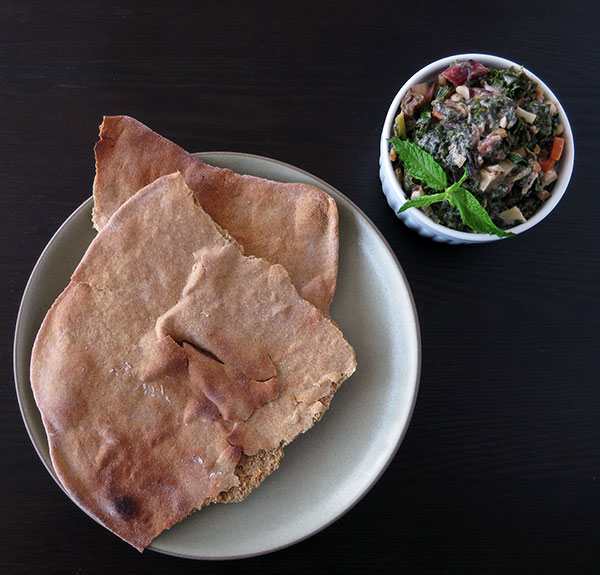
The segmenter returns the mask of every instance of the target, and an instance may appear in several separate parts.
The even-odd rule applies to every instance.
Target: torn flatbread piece
[[[339,336],[339,329],[312,305],[299,297],[284,268],[261,259],[244,257],[233,243],[218,250],[202,249],[196,253],[196,262],[179,302],[157,320],[157,333],[160,338],[170,336],[176,341],[187,341],[227,364],[263,382],[273,375],[268,366],[275,366],[280,396],[235,425],[231,442],[242,447],[245,454],[254,455],[260,450],[268,451],[288,442],[311,426],[315,418],[326,407],[319,399],[329,396],[339,381],[345,378],[354,369],[347,342]]]
[[[188,358],[189,368],[190,384],[198,390],[198,395],[201,400],[208,399],[218,411],[218,417],[231,422],[243,422],[251,416],[255,408],[277,398],[279,394],[279,389],[275,366],[273,366],[273,375],[264,381],[253,380],[242,371],[218,360],[210,355],[199,351],[193,346],[184,341],[183,348]]]
[[[100,139],[95,146],[96,166],[93,219],[96,229],[101,230],[115,211],[140,189],[161,176],[180,171],[205,211],[243,246],[246,255],[253,255],[284,266],[301,296],[326,314],[334,294],[337,276],[338,256],[338,216],[336,204],[328,194],[310,185],[298,183],[282,183],[246,175],[240,175],[226,169],[211,167],[133,118],[123,116],[105,117],[100,128]]]
[[[300,298],[283,267],[243,255],[240,247],[201,209],[180,173],[160,178],[125,202],[105,225],[88,249],[67,287],[49,310],[35,341],[31,364],[32,389],[47,433],[52,463],[66,491],[84,510],[137,549],[143,550],[158,534],[211,501],[240,499],[277,466],[282,446],[310,426],[326,405],[319,396],[335,388],[356,369],[353,350],[333,323],[309,303]]]

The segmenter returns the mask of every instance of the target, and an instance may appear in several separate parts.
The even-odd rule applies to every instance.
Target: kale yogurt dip
[[[445,70],[433,81],[412,86],[404,97],[394,123],[393,137],[412,142],[433,156],[447,174],[450,183],[459,181],[466,170],[468,175],[461,185],[473,194],[499,228],[508,229],[529,219],[550,196],[557,177],[556,165],[562,154],[564,142],[556,105],[546,98],[540,86],[519,69],[511,68],[502,69],[488,68],[475,60],[456,62]],[[414,177],[391,146],[390,156],[397,178],[410,199],[436,193],[426,183]],[[460,231],[473,231],[463,221],[457,208],[445,201],[420,208],[435,222]]]

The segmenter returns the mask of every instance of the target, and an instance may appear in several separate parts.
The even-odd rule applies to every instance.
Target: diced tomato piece
[[[441,73],[441,76],[445,78],[457,86],[464,84],[468,79],[475,79],[488,73],[489,71],[484,65],[474,60],[470,60],[468,61],[459,63],[455,65],[451,66]]]
[[[546,172],[553,168],[555,164],[555,160],[553,160],[549,158],[546,159],[540,160],[539,159],[539,163],[541,167],[543,172]]]
[[[536,194],[538,198],[539,199],[543,201],[547,200],[551,195],[550,192],[546,191],[547,190],[542,190]]]
[[[557,161],[561,158],[563,152],[564,146],[564,138],[559,137],[555,135],[553,142],[550,154],[550,159]]]

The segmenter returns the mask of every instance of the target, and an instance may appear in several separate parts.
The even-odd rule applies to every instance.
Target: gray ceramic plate
[[[356,351],[358,366],[356,373],[342,385],[322,421],[287,447],[280,468],[241,503],[211,506],[190,516],[155,539],[149,548],[163,553],[201,559],[239,558],[267,553],[301,541],[329,525],[350,509],[375,483],[392,459],[406,431],[416,398],[420,369],[420,336],[415,307],[406,279],[398,262],[386,241],[365,215],[342,194],[324,182],[301,170],[274,160],[250,155],[223,152],[198,154],[200,158],[210,164],[243,173],[285,182],[304,182],[323,189],[337,201],[340,219],[340,259],[338,287],[330,313]],[[95,234],[91,227],[91,197],[71,215],[52,238],[36,265],[25,290],[16,326],[14,360],[17,393],[24,421],[37,452],[52,476],[59,482],[52,466],[45,434],[29,383],[29,364],[32,345],[41,321],[54,300],[67,284],[70,276]]]

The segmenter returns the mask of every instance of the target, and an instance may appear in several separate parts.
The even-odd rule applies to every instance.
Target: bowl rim
[[[396,197],[399,207],[408,199],[402,187],[396,178],[389,155],[388,138],[392,136],[392,127],[403,97],[411,86],[429,79],[434,75],[459,60],[476,60],[486,65],[497,67],[516,67],[521,69],[542,88],[547,99],[552,101],[557,106],[559,117],[564,129],[565,148],[558,172],[558,179],[553,189],[551,196],[529,220],[510,229],[512,233],[519,234],[533,227],[550,214],[565,193],[572,175],[575,155],[575,147],[573,133],[565,110],[552,90],[535,74],[517,62],[496,55],[477,53],[464,53],[445,57],[432,62],[419,70],[406,81],[395,96],[387,112],[380,140],[380,161],[383,173]],[[411,210],[411,216],[423,227],[429,229],[438,235],[465,243],[479,243],[500,240],[498,236],[480,233],[458,231],[435,222],[419,210]]]

